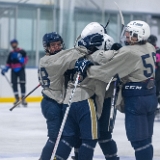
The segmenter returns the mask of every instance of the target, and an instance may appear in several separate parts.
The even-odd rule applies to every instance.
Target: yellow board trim
[[[97,139],[98,138],[98,134],[96,133],[98,132],[97,129],[98,131],[97,126],[97,122],[96,111],[94,103],[92,99],[88,99],[89,109],[90,107],[91,116],[92,130],[92,137],[93,139]]]
[[[0,103],[11,103],[15,102],[15,98],[13,97],[0,97]],[[42,98],[41,96],[36,96],[38,97],[30,97],[26,98],[26,101],[29,102],[39,102],[43,99]]]

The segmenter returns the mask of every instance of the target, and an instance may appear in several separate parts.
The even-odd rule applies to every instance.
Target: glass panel
[[[116,42],[120,40],[117,39],[118,35],[118,31],[120,30],[116,27],[118,27],[117,20],[117,14],[110,14],[109,18],[110,16],[110,22],[107,28],[108,33],[112,38],[113,36],[113,38]]]
[[[17,39],[19,42],[19,47],[24,49],[25,50],[26,50],[29,60],[27,66],[35,66],[35,50],[34,45],[35,47],[35,41],[34,36],[35,38],[35,32],[34,28],[36,23],[36,10],[33,8],[23,7],[19,7],[18,10],[17,28]]]
[[[61,35],[65,43],[67,49],[73,47],[74,42],[76,38],[82,31],[85,26],[89,23],[95,21],[102,23],[102,8],[92,9],[92,6],[90,9],[80,8],[75,8],[73,16],[73,20],[71,13],[71,0],[65,0],[63,14],[63,23],[62,27],[63,31],[62,35]],[[19,47],[20,47],[27,51],[29,59],[27,66],[31,67],[35,66],[35,57],[37,37],[36,33],[37,29],[37,5],[26,5],[18,4],[17,30],[16,28],[17,34],[17,38],[19,42]],[[15,37],[15,7],[10,7],[10,17],[7,10],[1,15],[0,20],[0,63],[5,64],[8,52],[9,46],[9,41]],[[60,17],[59,18],[60,13],[59,6],[57,6],[56,11],[55,17],[53,17],[53,6],[46,6],[39,5],[41,11],[40,15],[39,30],[39,58],[41,58],[44,54],[42,43],[42,38],[44,34],[50,32],[55,31],[59,33],[60,31],[60,25],[59,27]],[[110,22],[107,28],[108,34],[113,37],[115,41],[119,41],[119,34],[121,30],[121,23],[119,17],[118,12],[111,11],[111,12],[106,11],[104,20],[107,22],[110,17]],[[136,19],[143,20],[148,22],[147,15],[139,13],[133,13],[135,14],[125,12],[124,14],[125,25],[132,19]],[[151,31],[155,33],[159,36],[159,31],[158,27],[154,28],[156,24],[152,24],[150,21]],[[0,12],[4,10],[4,8],[0,7]],[[159,26],[159,20],[157,20],[157,26]],[[53,23],[53,18],[55,18],[54,21],[54,26]],[[55,27],[53,31],[53,26]],[[93,3],[90,4],[94,5]]]
[[[144,19],[143,15],[133,15],[133,20],[144,20]]]
[[[101,23],[101,18],[102,20],[101,15],[101,13],[99,13],[92,11],[94,12],[81,11],[77,11],[73,14],[75,14],[74,18],[75,20],[75,27],[74,32],[75,30],[75,35],[74,40],[79,36],[86,25],[91,22],[96,22],[94,21]],[[103,25],[105,25],[104,23]],[[70,47],[72,47],[71,45]]]
[[[41,8],[40,17],[40,27],[39,25],[40,29],[40,34],[39,39],[40,37],[39,44],[39,51],[40,51],[39,55],[40,53],[39,57],[40,59],[43,55],[44,57],[44,50],[42,44],[42,38],[44,34],[51,32],[53,32],[53,22],[52,24],[53,17],[53,13],[52,9],[48,9],[47,7],[47,9],[43,8]]]
[[[128,14],[123,14],[124,18],[125,25],[126,24],[128,24],[131,20],[131,16]]]

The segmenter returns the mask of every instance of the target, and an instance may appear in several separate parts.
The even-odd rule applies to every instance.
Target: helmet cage
[[[125,32],[129,32],[130,36],[130,39],[131,43],[135,44],[136,42],[134,42],[132,41],[132,37],[136,38],[134,37],[138,38],[137,39],[137,43],[140,43],[147,41],[147,40],[150,35],[150,28],[148,24],[146,22],[138,20],[133,20],[135,21],[132,21],[129,23],[128,24],[124,29],[121,35],[121,41],[124,40],[123,42],[127,42],[129,44],[126,40],[125,33]]]

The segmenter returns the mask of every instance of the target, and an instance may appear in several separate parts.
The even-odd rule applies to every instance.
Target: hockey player
[[[119,160],[119,157],[117,157],[117,147],[116,143],[112,138],[112,134],[113,130],[109,130],[109,125],[111,106],[111,100],[113,92],[113,88],[114,82],[112,82],[110,86],[108,91],[106,91],[105,99],[104,102],[101,116],[99,120],[99,137],[98,141],[101,149],[104,155],[106,160]],[[122,47],[119,43],[115,43],[111,45],[107,45],[107,44],[111,44],[112,40],[109,36],[106,37],[108,37],[106,42],[107,48],[102,52],[96,53],[96,52],[92,55],[91,56],[96,60],[95,56],[96,57],[97,57],[101,63],[97,63],[100,65],[106,64],[108,62],[112,60],[117,53],[116,51],[120,49]],[[110,51],[113,50],[114,50],[114,52]],[[105,42],[105,37],[104,40]]]
[[[55,86],[56,82],[52,80],[54,73],[50,70],[54,70],[53,66],[52,68],[52,63],[49,63],[50,59],[55,60],[54,55],[61,51],[63,48],[63,40],[61,36],[55,32],[43,35],[43,46],[46,54],[45,56],[41,58],[39,68],[39,80],[43,89],[42,91],[43,97],[41,104],[42,113],[46,119],[47,126],[48,132],[48,137],[49,137],[43,149],[40,160],[50,160],[52,153],[56,137],[59,130],[59,127],[61,123],[62,115],[61,104],[63,100],[63,87],[57,86],[57,91]]]
[[[113,91],[113,87],[110,87],[109,91],[106,92],[106,94],[103,106],[102,113],[98,121],[99,125],[99,137],[98,141],[106,160],[116,160],[120,159],[117,157],[117,147],[116,143],[112,138],[112,132],[108,130],[109,120],[110,116],[111,102],[112,93]],[[118,50],[121,48],[121,45],[117,43],[114,43],[114,42],[113,38],[106,34],[104,34],[104,40],[101,46],[96,48],[101,49],[91,54],[87,57],[91,62],[97,65],[101,65],[106,63],[112,59],[115,55],[117,53],[116,50]],[[78,156],[79,144],[78,148],[76,148],[74,157],[72,157],[73,159],[78,160]],[[116,52],[109,51],[111,50],[115,50],[115,51]],[[97,106],[100,104],[96,104]],[[99,84],[98,82],[97,86]]]
[[[82,160],[91,160],[93,157],[93,152],[98,138],[97,131],[97,120],[96,115],[100,118],[102,111],[103,103],[105,95],[105,89],[107,84],[97,80],[92,80],[87,78],[82,82],[81,82],[76,90],[74,98],[73,98],[71,107],[67,121],[64,129],[63,136],[58,148],[56,155],[56,159],[60,160],[61,159],[67,159],[72,148],[77,143],[75,143],[77,139],[81,138],[82,142],[79,149],[79,153],[75,155],[75,159]],[[83,46],[87,48],[90,54],[90,55],[85,57],[88,59],[92,59],[93,57],[92,63],[103,63],[103,57],[99,61],[99,58],[95,59],[95,55],[92,56],[92,53],[99,49],[102,49],[102,46],[107,46],[111,45],[110,39],[108,39],[108,43],[99,41],[99,44],[91,42],[92,37],[96,34],[100,33],[103,29],[101,25],[94,27],[94,23],[92,23],[87,25],[81,34],[82,39],[78,43],[79,46]],[[64,101],[64,107],[67,107],[68,99],[70,94],[73,87],[72,82],[67,89],[66,97]],[[86,59],[82,65],[89,63]],[[103,52],[102,50],[99,56],[103,56]],[[97,114],[95,106],[98,103],[97,110]],[[114,56],[113,54],[108,57],[112,58]],[[115,155],[116,159],[116,151],[113,151]],[[101,40],[100,35],[97,39]],[[111,148],[115,147],[117,146],[111,146],[110,144]],[[107,147],[106,145],[101,148]],[[80,63],[80,59],[77,63]],[[104,32],[103,35],[104,37]]]
[[[150,35],[149,39],[148,37],[148,42],[150,43],[155,47],[156,51],[156,71],[155,75],[156,87],[156,94],[158,98],[158,102],[160,103],[160,48],[158,47],[157,46],[157,37],[153,35]]]
[[[10,43],[13,50],[10,52],[8,56],[7,63],[4,69],[2,69],[2,75],[4,75],[11,67],[11,78],[12,86],[14,94],[16,100],[14,104],[15,104],[19,101],[18,86],[18,78],[19,80],[19,81],[21,89],[21,93],[22,99],[25,95],[26,91],[25,85],[26,81],[25,74],[25,66],[27,63],[28,59],[26,53],[23,49],[18,48],[18,41],[15,39],[13,39]],[[25,100],[23,100],[22,103],[22,105],[27,106],[27,104]]]
[[[125,109],[125,124],[127,137],[135,151],[136,160],[143,160],[141,159],[149,160],[153,160],[153,148],[152,144],[153,126],[154,119],[157,106],[156,89],[154,84],[155,72],[155,48],[151,44],[147,43],[147,40],[150,35],[150,29],[149,25],[145,22],[136,20],[137,21],[131,21],[127,26],[124,31],[124,35],[125,41],[126,46],[122,47],[110,62],[100,66],[91,66],[88,70],[87,75],[89,78],[93,78],[101,80],[107,83],[114,75],[118,73],[124,84],[123,85],[122,96],[123,94]],[[87,66],[82,70],[86,71]],[[83,71],[81,70],[81,66],[79,66],[79,70]]]
[[[60,124],[61,126],[62,114],[62,103],[64,99],[65,95],[66,88],[65,87],[66,82],[65,81],[65,72],[73,68],[75,63],[78,58],[85,56],[85,54],[89,54],[85,48],[75,48],[67,50],[62,50],[63,48],[63,40],[60,35],[55,32],[52,33],[46,34],[45,34],[43,38],[43,44],[46,54],[45,56],[40,59],[39,70],[39,80],[43,89],[42,91],[43,97],[41,104],[42,113],[46,119],[48,134],[49,139],[43,149],[40,160],[50,160],[54,146],[59,130]],[[62,62],[62,58],[63,56],[63,60]]]
[[[101,103],[101,107],[103,106],[103,102],[105,93],[105,90],[106,84],[102,82],[99,84],[96,80],[90,81],[89,79],[85,79],[84,81],[77,86],[75,94],[72,100],[72,104],[70,110],[65,126],[62,138],[58,147],[58,149],[56,153],[56,158],[57,160],[64,159],[66,160],[68,157],[72,148],[76,145],[76,141],[80,138],[82,139],[82,143],[79,150],[78,159],[81,160],[91,160],[93,156],[93,152],[98,138],[98,128],[95,104],[94,99],[94,95],[95,91],[99,96],[100,94],[99,98],[97,97],[96,101],[98,101]],[[87,52],[90,54],[98,49],[95,47],[101,46],[103,41],[104,28],[98,23],[97,22],[93,22],[88,25],[86,32],[82,32],[85,34],[81,34],[81,37],[85,36],[84,37],[87,42],[83,45],[78,45],[77,49],[78,48],[86,48]],[[66,108],[70,95],[72,89],[74,88],[73,82],[70,82],[67,89],[63,107]],[[96,82],[98,83],[99,88],[95,86]],[[78,43],[83,43],[83,41],[79,41]],[[85,63],[89,62],[86,59]],[[74,66],[72,66],[73,68],[74,70]]]

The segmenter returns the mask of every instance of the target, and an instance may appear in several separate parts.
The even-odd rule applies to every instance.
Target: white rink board
[[[10,113],[9,109],[13,104],[2,104],[1,102],[0,107],[0,160],[38,160],[42,149],[47,139],[47,132],[46,127],[45,120],[41,114],[40,105],[37,103],[30,103],[28,108],[17,108]],[[134,156],[134,152],[126,138],[125,134],[124,123],[124,115],[118,112],[116,124],[113,137],[117,141],[118,149],[118,153],[122,160],[135,160]],[[160,122],[155,122],[153,141],[154,149],[155,149],[154,154],[155,155],[154,160],[160,160],[160,126]],[[98,145],[95,150],[94,160],[104,160],[102,153]]]

